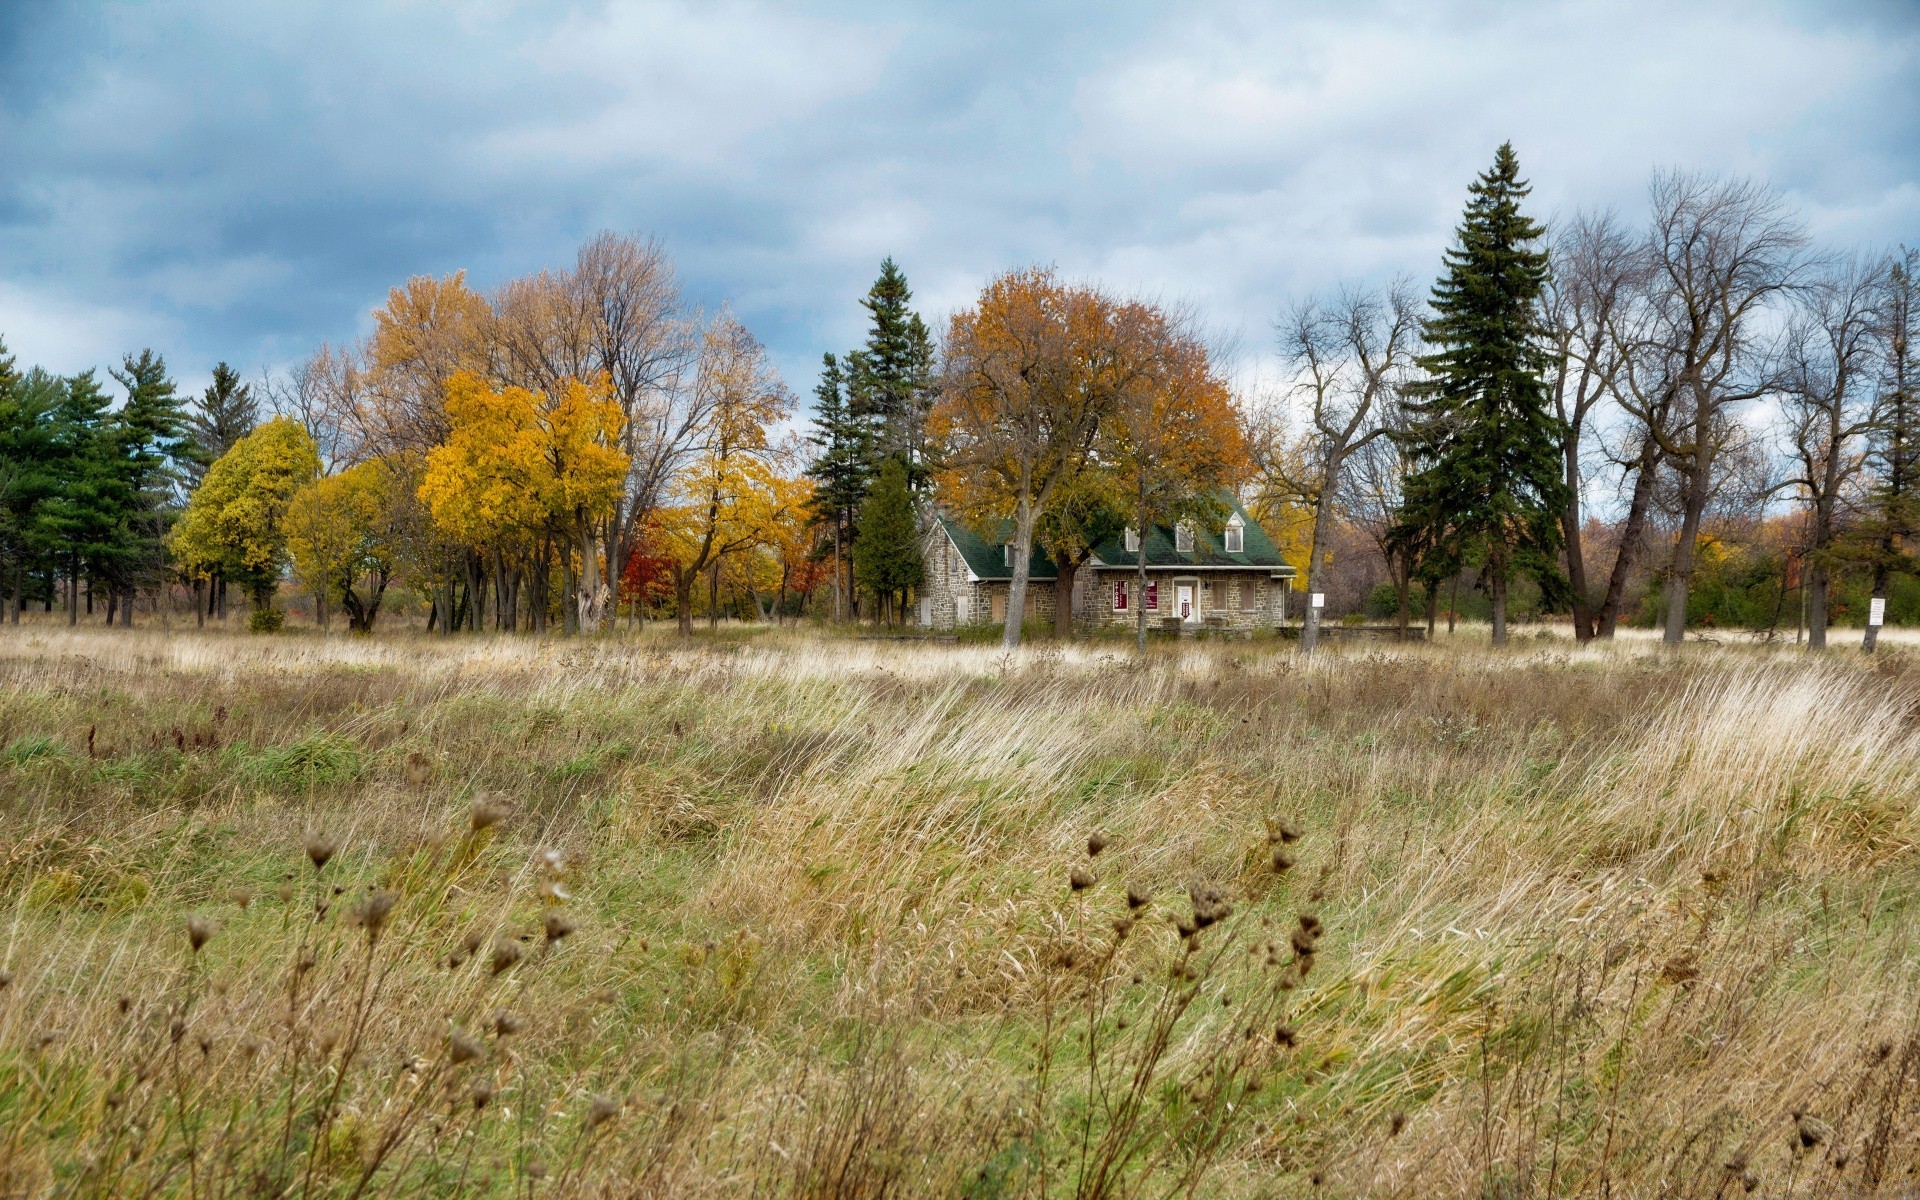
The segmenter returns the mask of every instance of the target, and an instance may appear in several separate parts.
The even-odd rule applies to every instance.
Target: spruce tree
[[[1505,645],[1508,586],[1518,574],[1534,576],[1550,604],[1559,600],[1566,586],[1558,561],[1561,533],[1557,515],[1566,507],[1562,467],[1563,423],[1550,411],[1536,307],[1550,268],[1540,243],[1544,230],[1519,210],[1531,187],[1519,178],[1517,159],[1509,142],[1499,147],[1493,167],[1472,184],[1465,215],[1431,296],[1433,315],[1423,326],[1430,352],[1415,360],[1426,376],[1412,389],[1413,431],[1409,440],[1416,470],[1405,481],[1401,541],[1423,544],[1441,560],[1479,562],[1493,609],[1493,643]]]
[[[214,366],[212,384],[197,401],[196,410],[187,419],[188,446],[180,461],[190,487],[197,486],[209,466],[258,425],[258,403],[249,385],[242,382],[239,373],[223,362]]]
[[[878,472],[878,459],[897,458],[907,469],[909,487],[919,489],[931,471],[926,452],[926,418],[934,393],[934,350],[931,336],[920,316],[909,308],[912,294],[905,277],[890,257],[883,260],[879,276],[861,303],[871,318],[866,346],[848,355],[845,365],[851,415],[869,425],[873,470]]]
[[[892,615],[898,608],[890,602],[920,584],[924,575],[917,521],[905,466],[899,459],[888,458],[860,510],[858,532],[853,551],[855,577],[859,585],[877,596],[883,614]]]

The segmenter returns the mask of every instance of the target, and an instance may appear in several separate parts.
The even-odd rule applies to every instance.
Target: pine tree
[[[212,384],[196,402],[196,410],[187,419],[188,446],[180,461],[190,487],[197,487],[209,467],[258,425],[258,401],[236,371],[223,361],[214,367]]]
[[[814,432],[808,439],[820,452],[805,472],[816,484],[813,506],[814,522],[831,530],[841,611],[835,615],[844,620],[848,614],[847,602],[851,589],[849,552],[854,540],[859,509],[871,485],[871,451],[868,425],[852,415],[846,398],[845,375],[837,358],[830,353],[824,355],[820,382],[815,389]]]
[[[90,583],[108,580],[117,547],[115,534],[122,507],[120,477],[107,397],[91,369],[60,382],[54,399],[48,443],[53,489],[37,513],[32,536],[49,551],[66,582],[66,601],[69,623],[76,623],[79,615],[79,585],[83,575]]]
[[[41,549],[33,535],[42,505],[54,492],[52,421],[55,392],[20,374],[14,360],[0,340],[0,596],[7,600],[4,619],[17,625],[24,602],[28,575],[44,567]]]
[[[878,472],[880,458],[897,458],[907,468],[909,488],[919,489],[931,471],[926,452],[926,416],[934,395],[934,354],[932,338],[920,316],[909,308],[912,294],[905,277],[890,257],[883,260],[879,277],[861,303],[870,315],[870,329],[865,347],[848,355],[844,365],[851,416],[869,425],[873,471]]]
[[[164,568],[164,538],[177,508],[176,493],[179,476],[174,464],[187,452],[186,415],[162,357],[147,349],[123,359],[123,369],[112,374],[127,392],[127,400],[114,416],[108,436],[112,439],[118,478],[114,501],[118,507],[110,577],[120,603],[120,624],[131,625],[131,600],[135,588],[156,586]]]
[[[860,586],[876,595],[883,616],[895,615],[899,609],[891,602],[922,582],[923,570],[918,526],[905,465],[898,459],[888,458],[860,510],[858,532],[853,551],[855,577]]]
[[[1561,535],[1557,517],[1566,505],[1560,455],[1566,430],[1549,408],[1536,306],[1548,275],[1548,257],[1538,244],[1545,231],[1518,208],[1531,187],[1519,178],[1517,159],[1509,142],[1499,147],[1493,167],[1470,186],[1465,215],[1431,296],[1434,314],[1423,327],[1431,352],[1415,360],[1427,377],[1414,388],[1411,450],[1416,470],[1405,483],[1401,542],[1424,545],[1441,560],[1478,562],[1493,605],[1493,644],[1505,645],[1508,584],[1520,573],[1536,578],[1549,602],[1557,601],[1566,587],[1557,559]]]

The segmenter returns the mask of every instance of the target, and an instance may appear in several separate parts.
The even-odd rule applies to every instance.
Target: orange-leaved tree
[[[1242,418],[1228,386],[1212,366],[1205,344],[1160,309],[1141,306],[1131,316],[1147,366],[1122,393],[1103,426],[1098,457],[1115,476],[1137,531],[1135,596],[1146,596],[1146,535],[1156,526],[1186,519],[1210,522],[1217,513],[1219,491],[1241,482],[1252,468]],[[1138,649],[1145,651],[1147,614],[1143,603],[1134,606]]]
[[[1153,367],[1155,346],[1143,334],[1144,306],[1119,302],[1090,286],[1065,283],[1050,269],[1031,268],[1002,274],[987,284],[974,306],[953,316],[947,333],[942,394],[929,419],[930,434],[945,450],[938,482],[942,502],[972,524],[987,529],[1012,520],[1013,565],[1003,642],[1010,647],[1019,645],[1036,523],[1062,486],[1087,464],[1103,421]]]
[[[461,371],[449,378],[444,391],[449,431],[444,443],[428,451],[418,493],[447,537],[478,552],[531,567],[533,624],[540,628],[546,614],[545,579],[549,554],[558,554],[569,601],[582,629],[597,629],[608,597],[597,531],[616,503],[630,461],[619,447],[622,415],[602,376],[590,381],[562,380],[553,394],[514,387],[495,389],[473,373]],[[502,597],[506,619],[515,617],[513,600]]]

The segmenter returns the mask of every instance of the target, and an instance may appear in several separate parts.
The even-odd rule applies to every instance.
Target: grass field
[[[861,641],[791,631],[690,642],[266,638],[23,627],[0,635],[0,1194],[1223,1197],[1904,1195],[1920,1165],[1920,869],[1920,675],[1906,646],[1811,661],[1780,649],[1536,643],[1499,655],[1475,646],[1341,647],[1306,661],[1271,643],[1161,647],[1146,664],[1106,645],[1023,650]]]

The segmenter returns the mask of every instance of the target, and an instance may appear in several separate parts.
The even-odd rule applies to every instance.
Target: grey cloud
[[[1199,5],[1041,6],[686,4],[267,5],[206,0],[184,5],[29,6],[0,27],[0,331],[22,357],[71,371],[151,341],[191,379],[216,361],[281,362],[365,328],[367,311],[408,274],[466,268],[480,285],[567,260],[580,240],[602,226],[658,234],[700,304],[729,303],[771,346],[801,392],[820,354],[859,337],[858,297],[884,253],[899,258],[929,310],[959,306],[992,271],[1033,260],[1193,305],[1255,355],[1288,294],[1354,277],[1432,273],[1469,180],[1504,137],[1516,139],[1543,213],[1581,205],[1637,209],[1649,170],[1668,163],[1761,174],[1788,188],[1826,237],[1870,244],[1914,237],[1920,222],[1920,20],[1898,2],[1835,16],[1826,7],[1615,0],[1529,5]]]

